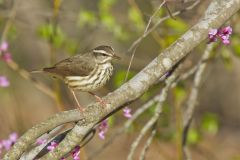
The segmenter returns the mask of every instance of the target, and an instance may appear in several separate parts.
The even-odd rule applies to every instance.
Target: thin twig
[[[158,100],[158,103],[155,109],[155,113],[153,117],[147,122],[140,132],[138,136],[134,141],[131,146],[130,151],[128,155],[127,160],[132,160],[133,158],[133,156],[140,142],[149,129],[153,126],[154,123],[156,123],[162,111],[163,102],[165,101],[167,97],[167,93],[170,88],[172,83],[173,83],[176,78],[176,76],[177,75],[173,74],[166,80],[166,85],[162,90],[160,94],[160,96]]]
[[[149,28],[153,18],[155,17],[162,7],[166,2],[165,0],[163,0],[163,1],[158,7],[155,11],[151,16],[148,21],[147,25],[144,32],[145,34],[147,32]]]
[[[197,102],[197,98],[198,96],[200,83],[202,79],[204,71],[205,71],[207,64],[208,63],[201,63],[198,69],[194,78],[193,86],[188,99],[187,102],[186,110],[184,115],[183,132],[182,144],[183,148],[184,155],[186,160],[191,160],[191,158],[187,148],[187,141],[188,131],[192,121],[194,112]],[[202,57],[202,62],[206,62],[204,60],[208,59],[213,48],[213,44],[209,44],[211,45],[208,45]]]
[[[158,20],[156,24],[154,24],[154,26],[150,28],[149,27],[151,22],[153,18],[162,6],[164,3],[165,5],[165,1],[163,1],[159,6],[158,8],[150,18],[148,22],[148,24],[144,32],[138,39],[134,41],[127,51],[128,53],[132,51],[132,54],[127,71],[125,78],[125,82],[128,78],[129,72],[131,68],[132,62],[134,58],[136,50],[138,47],[141,41],[152,32],[163,22],[168,19],[172,17],[169,15],[162,18]],[[199,1],[201,0],[198,0],[190,6],[181,11],[174,12],[174,13],[170,15],[174,16],[179,15],[181,13],[185,11],[191,10],[192,9],[201,2]]]
[[[139,160],[144,160],[145,158],[145,154],[146,156],[147,151],[149,148],[151,144],[153,139],[157,132],[156,127],[157,126],[155,126],[152,131],[151,134],[148,138],[146,142],[140,155],[140,156]]]
[[[125,81],[127,81],[129,73],[132,63],[133,59],[135,55],[136,49],[137,49],[139,44],[141,43],[139,41],[139,43],[134,46],[135,47],[130,47],[128,50],[128,52],[131,52],[133,50],[130,60],[127,71],[125,78]],[[145,29],[143,35],[146,34],[151,24],[152,20],[156,15],[165,3],[165,0],[164,0],[155,11],[151,16],[149,19]]]

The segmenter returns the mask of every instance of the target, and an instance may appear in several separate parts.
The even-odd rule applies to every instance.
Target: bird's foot
[[[95,97],[97,102],[98,102],[103,106],[107,106],[107,102],[101,98],[97,96]]]
[[[89,92],[90,94],[94,96],[97,102],[98,102],[103,106],[107,106],[107,102],[100,97],[91,92]]]

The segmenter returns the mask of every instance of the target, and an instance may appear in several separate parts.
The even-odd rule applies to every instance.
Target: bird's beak
[[[120,60],[121,58],[119,56],[115,55],[113,55],[113,59],[115,59]]]

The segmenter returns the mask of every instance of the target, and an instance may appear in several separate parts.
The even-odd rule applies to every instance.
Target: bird
[[[101,45],[82,54],[78,54],[60,61],[50,67],[42,68],[44,69],[32,71],[32,73],[44,72],[64,81],[65,83],[70,89],[79,108],[81,112],[84,110],[78,101],[76,96],[75,91],[87,92],[94,96],[97,100],[103,104],[106,104],[102,99],[92,92],[99,89],[105,85],[110,78],[113,72],[113,68],[112,61],[115,59],[120,59],[120,57],[116,55],[114,50],[111,46],[105,45]]]

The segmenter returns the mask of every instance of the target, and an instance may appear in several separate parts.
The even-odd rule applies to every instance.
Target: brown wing
[[[95,66],[95,62],[93,58],[94,58],[91,54],[87,53],[88,54],[81,55],[77,55],[63,60],[57,63],[52,67],[42,69],[45,71],[56,75],[61,77],[70,76],[85,76],[89,75],[90,72],[93,71],[93,70]]]

